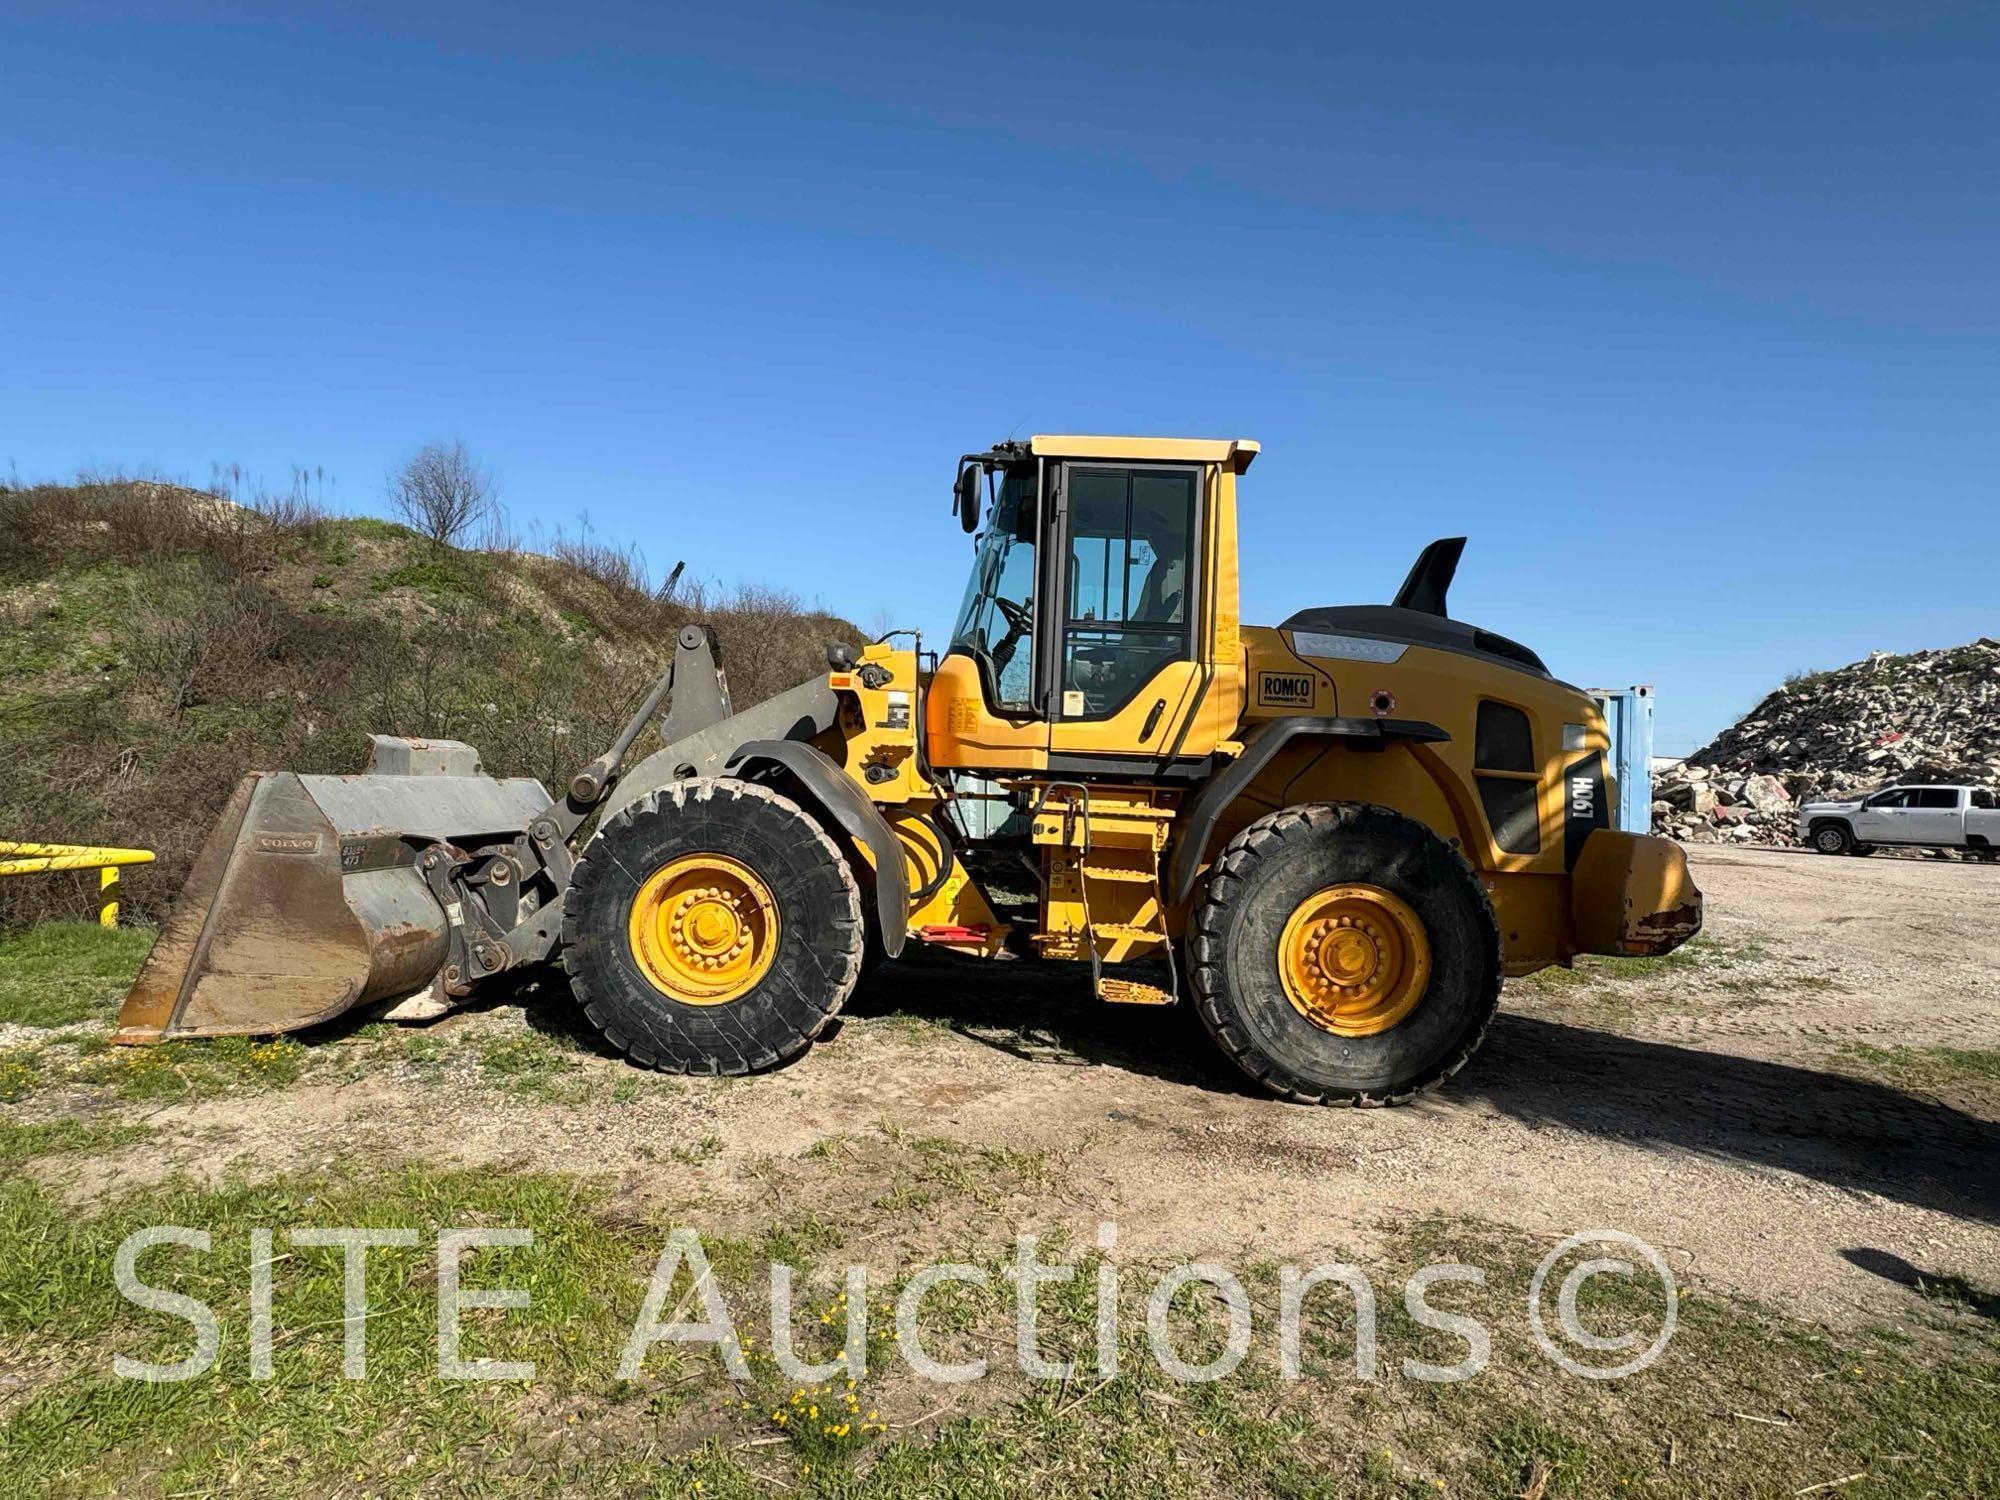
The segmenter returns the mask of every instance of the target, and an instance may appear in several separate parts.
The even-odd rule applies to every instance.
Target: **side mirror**
[[[980,465],[974,462],[960,470],[955,484],[956,510],[963,530],[969,534],[977,530],[980,517],[984,473]]]

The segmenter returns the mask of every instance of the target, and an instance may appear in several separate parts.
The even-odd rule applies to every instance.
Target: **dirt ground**
[[[374,1152],[606,1173],[636,1199],[710,1204],[716,1214],[783,1189],[783,1163],[857,1139],[909,1133],[1041,1154],[1046,1166],[1021,1198],[990,1207],[1007,1228],[1065,1225],[1080,1243],[1115,1219],[1123,1248],[1140,1254],[1301,1260],[1323,1249],[1365,1255],[1382,1228],[1434,1211],[1495,1221],[1552,1240],[1589,1228],[1639,1234],[1693,1280],[1830,1323],[1890,1316],[1918,1274],[2000,1284],[2000,1089],[1948,1064],[2000,1046],[2000,870],[1963,864],[1826,858],[1780,850],[1691,849],[1708,902],[1708,930],[1679,958],[1635,968],[1603,963],[1511,985],[1485,1048],[1450,1086],[1408,1108],[1363,1111],[1301,1107],[1253,1093],[1182,1013],[1093,1005],[1083,975],[932,960],[891,965],[863,985],[837,1034],[780,1073],[742,1081],[664,1080],[576,1046],[557,1001],[498,1005],[362,1048],[332,1076],[315,1066],[296,1089],[151,1108],[147,1145],[101,1158],[69,1190],[87,1192],[251,1156],[260,1170],[328,1165]],[[560,1072],[544,1088],[492,1088],[494,1055],[536,1032],[564,1043]]]

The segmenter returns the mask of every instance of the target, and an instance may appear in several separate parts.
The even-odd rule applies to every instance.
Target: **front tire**
[[[604,824],[580,857],[565,905],[563,962],[585,1013],[610,1044],[640,1065],[668,1072],[740,1075],[775,1067],[804,1051],[823,1032],[853,990],[862,962],[865,930],[855,876],[833,841],[799,804],[766,787],[729,778],[687,780],[639,798]]]
[[[1222,850],[1192,925],[1190,986],[1200,1018],[1223,1051],[1265,1089],[1301,1102],[1366,1106],[1405,1102],[1457,1072],[1477,1049],[1497,1007],[1503,975],[1498,921],[1476,875],[1463,858],[1425,825],[1384,807],[1331,802],[1284,809],[1249,825]]]
[[[1854,839],[1848,827],[1840,823],[1829,822],[1822,824],[1813,831],[1811,842],[1816,851],[1825,855],[1836,856],[1849,853],[1854,848]]]

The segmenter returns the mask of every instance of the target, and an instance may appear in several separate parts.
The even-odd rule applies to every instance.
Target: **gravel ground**
[[[1892,1316],[1916,1273],[2000,1285],[2000,1085],[1978,1073],[2000,1050],[2000,870],[1970,865],[1825,858],[1783,851],[1697,848],[1690,853],[1708,898],[1709,928],[1683,959],[1635,969],[1604,962],[1511,985],[1486,1047],[1448,1088],[1402,1110],[1350,1111],[1293,1106],[1249,1091],[1183,1013],[1093,1005],[1083,976],[1019,965],[893,964],[863,986],[838,1033],[788,1069],[749,1081],[668,1080],[571,1046],[560,999],[494,1007],[399,1036],[318,1040],[304,1083],[288,1091],[139,1109],[150,1141],[95,1161],[69,1188],[78,1192],[251,1158],[259,1168],[330,1163],[377,1151],[604,1172],[629,1196],[708,1204],[722,1217],[770,1192],[771,1172],[830,1138],[906,1133],[1044,1154],[1047,1172],[988,1211],[993,1232],[1066,1224],[1081,1241],[1111,1218],[1129,1251],[1300,1260],[1326,1250],[1365,1255],[1382,1228],[1435,1212],[1487,1218],[1552,1240],[1586,1228],[1637,1233],[1695,1279],[1833,1322]],[[543,1088],[496,1076],[481,1058],[540,1031],[561,1063]],[[868,1202],[864,1152],[836,1211]]]

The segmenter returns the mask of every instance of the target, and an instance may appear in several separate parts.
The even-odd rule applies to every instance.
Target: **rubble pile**
[[[1879,652],[1841,669],[1791,678],[1731,727],[1677,766],[1656,773],[1652,811],[1655,830],[1683,840],[1795,844],[1795,808],[1802,801],[1850,797],[1899,783],[1936,782],[2000,785],[2000,642],[1984,636],[1968,646],[1903,655]]]

